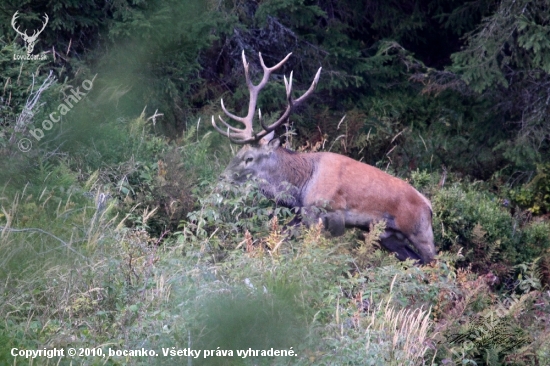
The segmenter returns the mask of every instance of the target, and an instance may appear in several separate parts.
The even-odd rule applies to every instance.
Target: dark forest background
[[[187,129],[192,120],[219,112],[218,100],[224,96],[237,111],[247,103],[240,56],[243,49],[257,72],[258,66],[257,52],[262,52],[267,63],[278,61],[290,52],[294,54],[281,73],[294,72],[299,86],[304,87],[320,65],[324,70],[314,99],[293,118],[296,146],[341,136],[334,149],[372,164],[390,163],[397,169],[439,169],[443,163],[448,170],[477,179],[488,180],[497,173],[505,179],[503,183],[527,183],[548,157],[548,36],[548,6],[547,2],[487,1],[278,1],[117,1],[104,3],[95,1],[3,2],[1,10],[3,126],[7,128],[24,107],[31,78],[35,74],[37,85],[52,69],[59,83],[76,82],[96,74],[106,99],[116,98],[116,116],[137,116],[145,105],[164,114],[155,127],[158,134],[174,139]],[[38,29],[44,13],[51,17],[39,39],[34,52],[45,52],[49,58],[43,63],[14,63],[11,54],[25,44],[10,26],[11,17],[18,9],[21,28]],[[262,95],[263,109],[276,114],[284,100],[279,87],[274,86]],[[96,124],[108,123],[111,115],[106,112],[94,120]],[[345,115],[344,123],[337,129],[338,122]]]

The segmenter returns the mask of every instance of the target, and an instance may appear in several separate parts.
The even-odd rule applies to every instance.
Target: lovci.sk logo
[[[42,27],[39,31],[34,30],[32,35],[28,36],[26,28],[24,32],[20,31],[18,26],[16,26],[16,22],[18,15],[18,11],[16,11],[12,18],[11,24],[14,30],[21,36],[24,41],[26,45],[26,54],[14,54],[14,60],[45,60],[47,55],[32,55],[33,50],[38,37],[45,28],[47,24],[49,19],[47,15],[48,14],[44,14],[44,21]]]

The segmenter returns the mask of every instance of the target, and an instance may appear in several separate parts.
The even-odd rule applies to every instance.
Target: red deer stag
[[[258,179],[262,193],[286,207],[299,208],[307,222],[321,219],[326,229],[334,236],[343,234],[345,227],[356,227],[368,230],[371,223],[386,220],[386,230],[381,239],[381,245],[395,253],[400,260],[411,258],[423,263],[429,263],[435,256],[432,227],[432,213],[430,201],[409,184],[378,169],[345,156],[329,152],[297,153],[281,147],[279,139],[273,137],[273,131],[287,119],[292,109],[303,101],[311,94],[317,85],[321,70],[319,69],[309,89],[298,99],[292,99],[292,72],[288,80],[285,76],[287,106],[280,118],[268,126],[262,121],[260,109],[258,114],[263,131],[253,132],[253,121],[259,92],[267,83],[271,73],[279,68],[289,59],[291,53],[273,67],[266,67],[260,52],[259,57],[264,74],[258,85],[252,83],[249,73],[249,67],[243,51],[242,56],[246,81],[250,95],[248,114],[243,118],[228,112],[221,99],[221,108],[228,117],[243,124],[243,129],[235,128],[219,117],[226,131],[216,125],[214,117],[212,123],[216,130],[235,143],[244,145],[227,167],[221,178],[236,183],[241,183],[249,179]],[[409,246],[408,242],[412,243],[418,254]]]

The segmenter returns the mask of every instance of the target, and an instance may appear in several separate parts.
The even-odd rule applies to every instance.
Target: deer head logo
[[[30,56],[33,51],[35,44],[40,33],[43,31],[47,24],[49,19],[47,15],[48,14],[44,14],[44,20],[42,28],[37,32],[35,29],[30,37],[26,32],[27,32],[26,28],[24,32],[19,31],[18,27],[16,27],[16,20],[18,16],[18,11],[16,11],[12,18],[11,24],[13,28],[23,39],[26,43],[27,55]]]

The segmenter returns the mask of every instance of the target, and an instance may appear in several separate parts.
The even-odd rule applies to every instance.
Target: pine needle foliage
[[[549,14],[549,4],[545,1],[512,1],[504,0],[499,3],[495,12],[486,18],[476,31],[469,34],[467,48],[452,55],[453,63],[452,70],[458,73],[465,82],[475,91],[489,98],[497,107],[501,126],[519,131],[512,146],[503,143],[499,146],[506,152],[507,158],[521,164],[530,161],[531,167],[548,151],[548,107],[546,101],[548,97],[546,85],[549,79],[550,65],[550,45],[548,37],[550,31]]]

